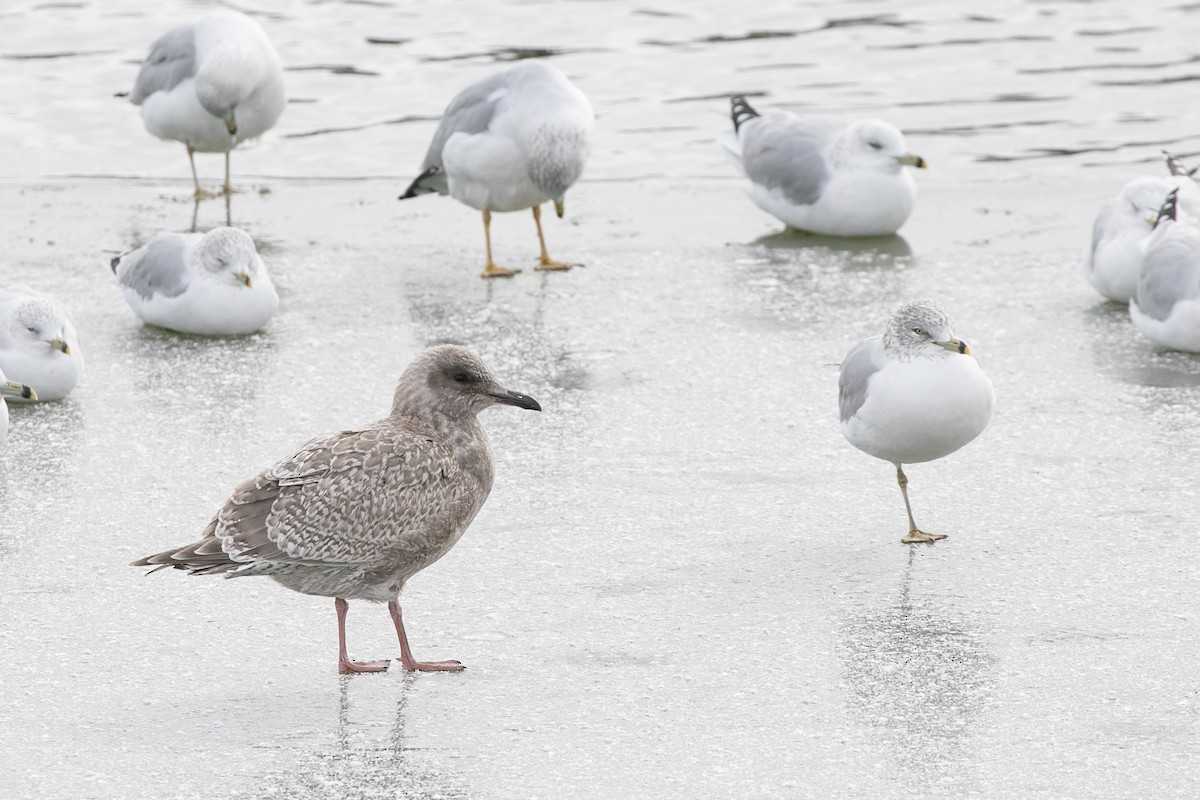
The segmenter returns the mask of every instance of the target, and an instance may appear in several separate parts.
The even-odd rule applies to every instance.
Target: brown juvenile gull
[[[197,542],[135,561],[132,566],[158,565],[186,570],[193,574],[267,575],[286,587],[307,594],[334,597],[338,620],[340,671],[373,672],[386,670],[390,661],[352,661],[346,653],[345,624],[349,598],[387,603],[396,629],[404,669],[422,671],[459,671],[465,668],[459,661],[419,662],[411,655],[397,599],[407,579],[445,555],[462,535],[488,497],[494,476],[490,445],[476,414],[495,403],[541,411],[534,398],[504,388],[480,358],[464,348],[447,345],[427,349],[405,370],[398,383],[390,416],[363,429],[343,431],[309,441],[300,451],[238,486]]]

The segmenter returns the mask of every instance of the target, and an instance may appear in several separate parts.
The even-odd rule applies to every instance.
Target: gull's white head
[[[216,280],[253,288],[255,280],[266,279],[266,271],[252,239],[248,234],[238,228],[220,227],[206,233],[196,248],[195,257],[202,269],[201,274]]]
[[[908,152],[903,134],[896,128],[888,123],[876,120],[860,120],[851,124],[842,135],[841,156],[848,165],[862,169],[870,169],[893,174],[899,171],[903,166],[926,167],[924,159]]]
[[[1158,217],[1158,213],[1172,188],[1172,183],[1164,178],[1145,176],[1130,180],[1121,190],[1117,199],[1118,207],[1123,214],[1144,224],[1148,229],[1153,227]]]
[[[910,360],[918,358],[944,358],[960,354],[970,356],[970,350],[966,343],[954,336],[953,324],[944,308],[931,300],[919,300],[901,307],[889,322],[883,338],[885,350],[898,360]]]
[[[8,318],[5,322],[9,347],[40,358],[68,358],[77,353],[78,346],[73,323],[61,307],[48,297],[30,297],[12,307]]]

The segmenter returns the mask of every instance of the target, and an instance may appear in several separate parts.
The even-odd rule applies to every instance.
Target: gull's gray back
[[[507,88],[511,77],[508,70],[471,84],[454,97],[446,109],[436,130],[421,167],[421,171],[425,172],[433,167],[442,168],[442,152],[448,139],[455,133],[476,134],[486,131],[498,108],[500,98],[488,99],[498,90]]]
[[[839,406],[840,418],[843,423],[855,415],[865,402],[870,377],[882,368],[883,360],[883,351],[882,336],[875,336],[861,342],[849,351],[841,365],[839,380]]]
[[[1162,239],[1152,242],[1144,257],[1136,295],[1137,308],[1143,313],[1160,321],[1168,319],[1177,301],[1200,297],[1200,229],[1193,228],[1190,223],[1171,222],[1172,227]]]
[[[141,249],[120,257],[118,267],[118,281],[124,287],[131,288],[147,300],[156,294],[168,297],[177,297],[185,291],[189,283],[189,273],[186,258],[186,239],[182,234],[169,234],[156,237]]]
[[[194,25],[188,24],[174,28],[154,42],[138,74],[130,99],[135,105],[141,105],[147,97],[159,91],[169,91],[181,82],[195,75],[195,56]]]
[[[811,204],[817,201],[829,176],[825,154],[829,144],[843,125],[836,121],[817,118],[798,118],[791,115],[773,114],[749,121],[742,126],[745,132],[742,137],[742,161],[746,174],[754,183],[780,190],[789,201],[799,204]]]

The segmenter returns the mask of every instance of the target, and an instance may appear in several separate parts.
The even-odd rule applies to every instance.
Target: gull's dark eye
[[[31,326],[27,326],[27,330],[32,333],[36,333],[37,331],[35,327]]]
[[[882,150],[882,143],[875,141],[868,141],[868,145],[875,150]]]
[[[453,374],[452,378],[456,383],[463,384],[467,384],[472,382],[472,376],[468,373],[464,371],[460,371]]]
[[[925,333],[922,328],[918,327],[915,327],[911,330],[916,334],[920,336],[920,335],[924,335]]]

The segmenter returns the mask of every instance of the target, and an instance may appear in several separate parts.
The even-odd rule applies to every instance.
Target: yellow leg
[[[230,165],[231,151],[225,151],[225,178],[221,193],[227,197],[235,193],[240,193],[240,190],[235,189],[231,184],[230,171]]]
[[[490,212],[486,209],[482,211],[485,236],[487,260],[486,264],[481,276],[485,278],[502,277],[510,277],[521,271],[518,269],[514,269],[499,267],[494,263],[492,255],[492,250],[490,242],[490,228],[491,216]]]
[[[190,165],[194,183],[194,199],[198,200],[211,198],[216,196],[216,195],[201,188],[199,183],[196,169],[194,163],[194,150],[190,145],[186,145]]]
[[[531,208],[536,223],[540,249],[540,255],[537,270],[548,271],[564,271],[577,266],[584,266],[584,264],[576,262],[560,262],[551,258],[548,253],[545,243],[541,222],[540,206],[536,205]]]
[[[900,464],[897,464],[897,480],[903,495],[909,522],[909,532],[901,541],[905,543],[931,543],[937,540],[947,538],[946,535],[923,532],[918,529],[913,518],[907,494],[907,478],[903,472]]]

